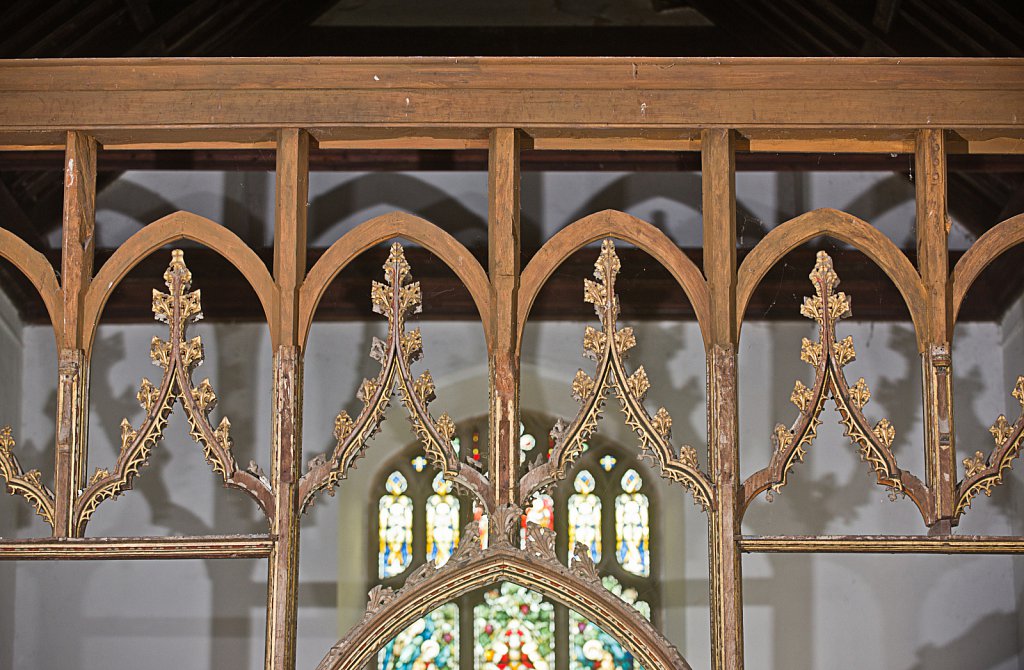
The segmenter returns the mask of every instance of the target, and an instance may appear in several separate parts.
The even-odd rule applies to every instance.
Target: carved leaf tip
[[[888,419],[882,418],[876,425],[873,430],[876,437],[888,448],[890,448],[895,438],[895,429],[889,421]]]
[[[377,383],[373,380],[364,378],[357,393],[357,398],[365,404],[370,403],[377,390]]]
[[[833,291],[839,284],[839,279],[834,270],[833,262],[829,254],[824,251],[818,251],[816,255],[816,260],[815,265],[810,273],[809,278],[818,290],[819,295],[831,295]]]
[[[841,367],[856,359],[856,353],[854,347],[852,336],[848,336],[842,340],[834,343],[834,348],[837,364]]]
[[[443,412],[436,421],[436,428],[439,434],[446,440],[449,445],[456,432],[456,425],[450,416],[447,412]]]
[[[796,380],[794,389],[791,395],[790,400],[802,413],[807,411],[813,396],[813,392],[800,381]]]
[[[574,574],[586,581],[596,583],[600,583],[600,576],[596,566],[592,558],[591,553],[588,547],[582,543],[577,542],[573,549],[573,554],[571,560],[571,569]]]
[[[136,397],[141,407],[149,414],[155,405],[159,395],[159,390],[149,379],[144,377],[141,381],[139,390]]]
[[[1012,396],[1017,399],[1021,406],[1024,411],[1024,376],[1019,376],[1016,381],[1015,387],[1012,393]]]
[[[423,346],[421,329],[417,328],[402,335],[400,342],[407,361],[410,365],[419,360],[423,354]],[[383,363],[383,357],[377,361]]]
[[[208,378],[204,378],[197,388],[192,389],[192,396],[199,409],[208,415],[216,406],[218,399]]]
[[[965,458],[962,461],[965,471],[965,477],[970,478],[975,476],[987,467],[986,458],[984,453],[980,451],[976,451],[973,457]]]
[[[803,338],[801,345],[800,359],[814,367],[818,366],[822,359],[822,345],[818,342],[813,342],[807,338]]]
[[[793,433],[784,424],[778,423],[774,428],[772,437],[776,451],[785,450],[793,440]]]
[[[865,380],[862,376],[853,387],[850,387],[850,397],[852,402],[858,409],[862,410],[871,398],[871,393]]]
[[[347,411],[343,410],[335,417],[334,430],[333,435],[338,442],[344,441],[352,432],[354,426],[354,422]]]
[[[595,390],[596,386],[596,381],[581,369],[579,369],[574,378],[571,387],[572,397],[579,402],[582,403],[589,399]]]
[[[401,286],[410,276],[410,267],[405,257],[403,247],[400,243],[396,242],[391,245],[388,259],[383,268],[385,272],[386,281],[393,286]]]
[[[436,388],[429,370],[422,372],[414,383],[414,391],[419,400],[425,404],[433,401],[436,397]]]
[[[671,439],[672,419],[668,411],[663,407],[659,407],[651,421],[653,426],[660,436],[665,440]]]
[[[1007,421],[1005,415],[1000,414],[994,424],[990,427],[989,431],[993,436],[996,446],[1000,447],[1007,441],[1014,431],[1014,426]]]
[[[151,340],[150,355],[151,359],[154,364],[162,368],[166,371],[170,366],[171,345],[169,341],[166,341],[155,335]]]
[[[214,434],[217,439],[219,444],[223,449],[230,450],[233,445],[233,441],[230,436],[231,423],[225,415],[221,420]]]
[[[627,352],[636,346],[637,341],[633,329],[630,327],[623,327],[615,334],[616,346],[620,354],[624,355]]]
[[[639,401],[643,401],[650,387],[650,383],[644,367],[641,364],[637,369],[627,380],[627,386],[634,397]]]
[[[607,342],[607,335],[600,330],[588,325],[586,326],[583,341],[584,351],[584,355],[592,360],[598,360],[604,352]]]

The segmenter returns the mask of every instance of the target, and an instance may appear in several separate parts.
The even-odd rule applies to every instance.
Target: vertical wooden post
[[[520,262],[520,135],[516,129],[500,128],[491,131],[489,147],[489,210],[488,219],[490,298],[489,372],[490,376],[489,476],[495,491],[495,505],[518,504],[519,430],[519,360],[517,354],[517,320]]]
[[[716,670],[742,670],[743,664],[741,557],[737,541],[740,531],[737,377],[736,366],[736,288],[737,278],[735,188],[735,135],[729,129],[709,129],[702,132],[702,183],[703,205],[704,269],[710,292],[711,316],[711,349],[708,353],[708,425],[710,470],[717,489],[717,508],[709,514],[709,541],[712,620],[712,667]]]
[[[93,274],[97,145],[94,139],[80,132],[70,131],[67,135],[64,174],[62,237],[62,272],[63,322],[61,326],[58,369],[57,430],[55,461],[55,498],[54,535],[60,537],[74,536],[73,508],[77,493],[84,485],[86,466],[85,444],[87,433],[87,394],[88,362],[83,347],[83,334],[88,325],[83,323],[84,298]]]
[[[303,358],[299,343],[298,322],[298,294],[306,269],[306,239],[309,137],[304,131],[295,129],[280,130],[277,147],[274,273],[277,292],[271,329],[275,339],[272,429],[271,481],[275,495],[275,508],[271,523],[271,533],[276,539],[269,560],[267,623],[265,667],[274,670],[291,670],[295,667],[298,585],[299,529],[300,525],[298,491],[301,463],[302,385]]]
[[[916,146],[916,209],[918,266],[925,289],[927,322],[918,326],[925,329],[925,349],[922,353],[923,393],[925,419],[926,481],[934,496],[934,516],[936,520],[930,531],[934,534],[950,533],[955,502],[956,474],[952,403],[952,377],[950,347],[952,332],[952,292],[948,261],[948,236],[950,224],[947,212],[946,161],[945,138],[943,130],[927,129],[918,132]]]

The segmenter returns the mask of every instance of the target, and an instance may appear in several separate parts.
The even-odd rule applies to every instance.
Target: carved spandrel
[[[986,458],[983,451],[976,451],[973,457],[966,458],[962,460],[965,470],[964,479],[958,483],[954,515],[957,519],[970,507],[974,497],[983,492],[989,497],[993,488],[1003,482],[1006,470],[1011,469],[1014,459],[1019,455],[1021,446],[1024,441],[1024,376],[1017,378],[1012,395],[1021,406],[1021,413],[1015,422],[1011,424],[1003,414],[999,415],[989,430],[996,445]]]
[[[54,523],[54,494],[42,481],[41,474],[38,469],[24,471],[14,451],[15,443],[10,426],[5,426],[0,429],[0,474],[6,482],[7,491],[13,495],[21,495],[32,505],[36,513],[48,523],[52,529]]]
[[[555,445],[548,461],[534,465],[520,481],[520,498],[527,501],[534,492],[547,488],[565,477],[567,471],[584,450],[584,444],[596,428],[609,393],[615,392],[627,424],[638,436],[641,452],[652,457],[660,467],[662,476],[685,486],[704,510],[713,509],[715,496],[714,487],[710,480],[699,468],[697,453],[693,447],[684,445],[677,449],[670,443],[672,420],[667,410],[661,406],[652,417],[643,404],[651,383],[642,364],[630,374],[625,364],[627,354],[636,344],[635,334],[630,327],[618,328],[619,302],[614,286],[621,265],[612,241],[604,240],[593,274],[597,281],[584,280],[584,300],[592,304],[601,324],[600,330],[587,325],[583,339],[584,356],[597,362],[595,374],[591,375],[580,369],[571,383],[571,394],[582,405],[577,415],[569,424],[560,419],[550,433]]]
[[[779,423],[772,432],[772,456],[768,466],[750,477],[744,484],[744,501],[748,504],[757,493],[766,492],[769,498],[783,488],[794,465],[803,460],[816,435],[825,401],[830,398],[838,411],[844,434],[858,448],[861,458],[869,464],[879,484],[890,489],[891,495],[904,494],[909,496],[919,508],[928,526],[933,522],[931,493],[917,477],[899,468],[891,447],[895,437],[895,427],[884,417],[872,426],[862,412],[872,396],[864,377],[851,386],[845,376],[844,367],[857,358],[852,336],[836,339],[836,323],[852,315],[851,299],[844,292],[837,292],[839,278],[827,253],[819,250],[814,268],[809,276],[816,294],[805,298],[799,312],[818,324],[818,341],[802,338],[800,358],[815,369],[814,383],[809,386],[798,380],[789,398],[799,412],[791,428]]]
[[[122,419],[120,450],[114,469],[96,468],[75,504],[75,527],[80,534],[102,501],[115,498],[131,488],[142,467],[147,464],[153,448],[160,441],[175,403],[181,404],[192,437],[202,448],[206,460],[228,487],[243,490],[255,500],[268,517],[273,513],[272,494],[268,480],[253,462],[246,470],[238,468],[232,451],[233,443],[230,433],[230,421],[224,416],[215,428],[209,418],[219,399],[207,378],[196,386],[192,379],[193,372],[203,361],[204,353],[201,337],[187,337],[188,326],[202,318],[200,290],[191,290],[192,275],[185,263],[183,250],[174,250],[164,278],[168,293],[153,290],[152,309],[156,319],[168,325],[168,339],[153,336],[150,348],[150,359],[163,372],[158,384],[143,377],[136,397],[146,415],[138,429],[127,419]]]
[[[321,490],[332,495],[337,483],[346,477],[356,462],[365,452],[369,441],[379,430],[396,389],[407,412],[417,438],[422,443],[428,459],[447,479],[479,500],[486,510],[490,510],[492,494],[486,475],[460,459],[452,444],[456,429],[455,422],[444,412],[435,420],[428,407],[435,398],[436,386],[428,369],[416,377],[410,367],[423,356],[422,336],[418,328],[406,332],[406,319],[422,310],[422,293],[419,283],[414,281],[401,244],[394,243],[383,267],[385,283],[373,281],[371,288],[371,303],[374,312],[385,317],[389,323],[386,342],[374,337],[369,354],[381,367],[374,379],[364,379],[356,395],[363,407],[354,419],[344,409],[337,415],[334,425],[335,446],[331,453],[317,456],[309,461],[307,471],[300,480],[299,497],[302,511],[308,510]]]

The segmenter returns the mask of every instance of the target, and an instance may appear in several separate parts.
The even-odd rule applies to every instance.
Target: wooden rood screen
[[[952,532],[974,496],[998,484],[1024,440],[1024,416],[998,417],[993,450],[967,460],[965,478],[958,481],[953,425],[951,334],[965,293],[989,262],[1024,239],[1024,216],[999,222],[950,268],[947,246],[946,163],[949,152],[1012,153],[1024,150],[1024,62],[1009,60],[911,60],[419,59],[13,61],[0,64],[0,143],[5,150],[66,151],[61,273],[21,238],[0,229],[0,253],[32,282],[46,306],[59,344],[57,439],[52,491],[37,471],[23,472],[10,428],[0,433],[0,474],[53,528],[52,538],[0,541],[3,559],[265,558],[269,565],[265,667],[284,670],[295,666],[298,542],[303,512],[318,493],[341,482],[397,393],[432,464],[483,507],[489,518],[489,546],[466,540],[445,567],[423,566],[398,591],[374,588],[364,619],[324,656],[321,669],[360,669],[389,639],[426,611],[471,590],[506,579],[535,590],[614,632],[647,670],[688,667],[676,649],[642,617],[602,587],[586,550],[565,566],[556,559],[553,532],[531,525],[522,544],[518,528],[524,499],[562,479],[594,429],[605,401],[615,396],[640,443],[669,479],[685,487],[709,519],[713,667],[742,668],[742,552],[1022,553],[1024,537],[960,537]],[[796,422],[776,430],[772,459],[743,482],[739,476],[736,344],[745,307],[761,279],[788,251],[817,236],[830,236],[860,249],[892,279],[910,310],[923,366],[925,472],[901,470],[891,450],[893,430],[886,420],[870,424],[862,411],[871,394],[864,380],[848,383],[843,367],[853,357],[853,343],[836,337],[835,324],[851,310],[827,255],[819,254],[801,313],[819,324],[816,341],[806,340],[801,355],[815,370],[814,384],[795,388]],[[203,345],[186,330],[201,308],[184,256],[175,252],[151,307],[169,330],[150,352],[163,377],[138,391],[146,419],[123,426],[121,454],[109,468],[86,473],[89,362],[99,315],[118,282],[148,253],[183,237],[214,249],[237,268],[256,292],[270,327],[274,354],[272,440],[265,452],[266,472],[234,462],[228,423],[211,423],[215,389],[191,379]],[[448,264],[471,293],[486,335],[490,375],[488,470],[474,469],[452,449],[453,421],[430,410],[434,382],[417,370],[421,337],[404,322],[422,301],[401,246],[394,245],[380,281],[365,287],[390,330],[372,351],[381,371],[360,388],[357,416],[339,416],[334,451],[302,466],[303,352],[316,306],[331,280],[361,252],[397,237],[415,241]],[[309,143],[329,148],[488,149],[488,268],[443,229],[411,215],[382,216],[345,234],[307,271],[305,234]],[[93,263],[97,152],[130,148],[165,149],[261,147],[277,151],[273,272],[239,237],[213,222],[181,211],[142,228],[98,268]],[[519,157],[521,149],[699,150],[703,176],[703,268],[698,267],[658,228],[619,212],[598,212],[562,229],[520,268]],[[917,265],[870,224],[835,209],[811,211],[772,230],[737,267],[734,154],[741,151],[916,153]],[[739,523],[757,493],[780,488],[812,439],[826,398],[834,399],[846,431],[883,486],[909,498],[921,512],[920,536],[741,536]],[[638,363],[623,362],[636,338],[618,319],[615,238],[643,249],[676,278],[696,312],[707,355],[708,451],[673,445],[666,410],[649,413],[644,403],[648,382]],[[87,523],[98,505],[130,488],[173,410],[185,413],[195,439],[225,484],[253,498],[268,521],[262,536],[86,538]],[[599,324],[580,333],[596,367],[565,382],[581,405],[575,420],[556,426],[551,459],[518,476],[520,338],[536,296],[554,271],[574,250],[603,239],[600,257],[584,291]],[[1024,406],[1024,377],[1009,390]]]

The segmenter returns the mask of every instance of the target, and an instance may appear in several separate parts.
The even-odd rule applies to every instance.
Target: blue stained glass
[[[622,493],[615,498],[616,556],[619,563],[626,571],[639,576],[646,577],[650,575],[649,524],[649,501],[646,495],[639,492],[643,485],[643,480],[635,470],[629,469],[621,479]]]
[[[643,670],[635,661],[632,655],[612,636],[574,611],[570,610],[570,633],[571,639],[570,662],[570,670]],[[637,592],[631,588],[624,589],[614,577],[607,576],[602,579],[603,586],[638,610],[645,618],[650,619],[650,607],[646,602],[637,600]]]
[[[378,663],[380,670],[459,670],[459,607],[451,602],[434,610],[400,633],[382,649],[378,656]]]
[[[600,563],[602,552],[601,524],[602,506],[601,499],[593,493],[596,483],[592,474],[588,470],[583,470],[575,477],[574,486],[577,493],[571,496],[568,501],[568,531],[569,555],[571,556],[577,543],[581,543],[589,549],[592,558],[595,563]]]
[[[459,543],[459,520],[460,504],[458,499],[450,493],[451,483],[445,480],[442,474],[438,472],[432,483],[434,494],[428,498],[426,509],[426,535],[427,560],[435,562],[438,568],[446,563]]]
[[[406,479],[400,472],[396,471],[390,474],[385,484],[388,494],[381,497],[379,501],[379,533],[378,576],[383,579],[400,574],[410,567],[412,556],[412,547],[413,501],[404,494],[409,484]]]

